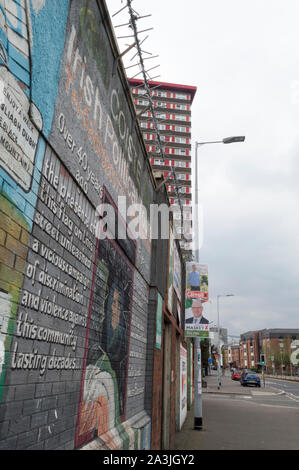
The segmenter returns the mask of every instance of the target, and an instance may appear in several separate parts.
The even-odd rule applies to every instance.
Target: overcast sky
[[[195,141],[220,140],[231,135],[246,135],[245,143],[208,145],[198,148],[200,200],[203,208],[203,243],[200,252],[200,262],[209,266],[209,278],[210,302],[205,305],[205,317],[217,321],[217,295],[232,294],[236,297],[220,298],[220,325],[228,328],[231,335],[264,328],[299,328],[299,98],[299,0],[189,0],[184,2],[176,0],[136,0],[131,4],[140,15],[152,14],[152,18],[139,20],[139,30],[154,26],[143,48],[160,56],[152,62],[152,66],[160,64],[160,68],[152,72],[160,77],[155,80],[197,86],[197,91],[192,108],[192,152],[195,157]],[[121,0],[106,0],[112,14],[124,6]],[[113,19],[114,25],[125,22],[129,15],[126,11]],[[116,29],[117,36],[127,34],[127,28]],[[130,77],[139,70],[131,69]],[[123,41],[119,49],[124,50]]]

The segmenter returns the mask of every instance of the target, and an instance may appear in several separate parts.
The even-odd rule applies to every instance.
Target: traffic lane
[[[226,377],[220,391],[222,395],[226,393],[229,398],[235,398],[237,399],[244,395],[244,399],[252,398],[253,401],[260,404],[297,407],[299,406],[299,398],[295,397],[289,392],[282,388],[274,381],[265,380],[265,388],[261,379],[261,387],[257,387],[254,385],[249,384],[242,387],[240,381],[230,379]],[[214,396],[213,392],[217,392],[215,388],[208,387],[208,392]],[[284,385],[283,381],[280,382]]]
[[[252,390],[250,396],[249,394],[245,395],[236,394],[233,392],[229,393],[222,393],[221,396],[223,399],[232,400],[249,400],[255,403],[266,406],[281,406],[288,407],[299,408],[299,399],[295,399],[291,396],[285,393],[280,393],[276,390],[272,389],[272,391],[266,390],[268,391],[257,389]],[[216,392],[210,392],[210,397],[218,398],[220,394]]]
[[[299,399],[295,399],[287,394],[282,394],[278,393],[272,394],[267,395],[262,393],[252,394],[252,401],[261,405],[268,406],[280,406],[298,408],[299,410]]]
[[[290,382],[292,381],[274,379],[270,378],[272,379],[266,379],[266,383],[267,383],[272,386],[284,391],[292,394],[299,398],[299,382]]]

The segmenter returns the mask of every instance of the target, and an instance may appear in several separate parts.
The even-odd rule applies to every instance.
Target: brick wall
[[[156,349],[154,353],[154,360],[153,383],[153,397],[152,420],[152,435],[151,448],[157,450],[161,449],[161,440],[162,418],[162,407],[163,385],[163,351]]]
[[[139,126],[134,126],[134,108],[123,70],[112,73],[116,48],[104,2],[89,1],[87,11],[84,1],[56,0],[29,4],[21,0],[1,0],[4,22],[0,27],[0,38],[4,52],[0,76],[6,87],[1,108],[0,147],[0,437],[0,449],[61,449],[86,448],[103,449],[126,448],[137,449],[150,448],[151,422],[149,399],[152,386],[152,357],[148,342],[153,328],[149,320],[152,252],[150,241],[135,240],[129,235],[126,239],[98,240],[96,231],[98,219],[96,209],[101,202],[109,203],[118,218],[118,196],[126,196],[128,203],[139,202],[148,207],[154,200],[153,182]],[[126,140],[119,122],[126,127]],[[101,52],[101,56],[95,52],[94,43]]]

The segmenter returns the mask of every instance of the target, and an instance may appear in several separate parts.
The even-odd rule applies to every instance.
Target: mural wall
[[[85,446],[89,448],[149,448],[151,421],[145,411],[148,290],[150,279],[151,245],[147,238],[135,240],[126,220],[126,208],[119,205],[118,197],[126,196],[126,205],[143,203],[147,208],[153,199],[153,189],[140,135],[134,125],[131,103],[119,71],[114,68],[113,40],[104,19],[105,3],[88,0],[0,0],[0,298],[0,448],[19,449],[69,449]],[[125,233],[127,238],[117,236],[113,239],[99,239],[99,213],[96,208],[102,203],[109,203],[114,210],[116,234]],[[146,218],[143,228],[145,233],[149,223]]]

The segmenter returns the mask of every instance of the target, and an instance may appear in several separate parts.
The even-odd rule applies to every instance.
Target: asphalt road
[[[269,378],[266,378],[266,383],[272,387],[272,388],[277,389],[280,391],[283,391],[290,394],[299,399],[299,382],[293,382],[285,380],[281,380]]]

